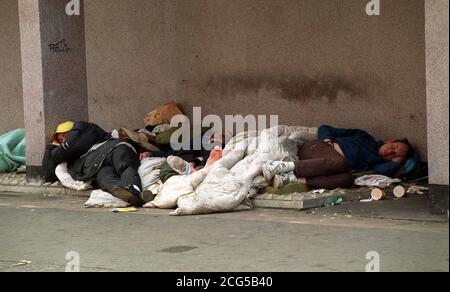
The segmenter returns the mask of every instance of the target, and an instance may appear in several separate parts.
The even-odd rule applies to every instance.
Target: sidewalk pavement
[[[107,209],[87,209],[83,207],[85,197],[18,193],[12,194],[0,193],[0,271],[64,271],[70,264],[74,254],[79,256],[80,271],[173,271],[177,272],[194,271],[252,272],[261,271],[356,271],[363,272],[370,268],[373,257],[377,255],[380,271],[449,271],[449,233],[447,216],[431,215],[426,209],[427,196],[417,196],[394,201],[390,200],[369,203],[349,202],[336,206],[310,209],[302,211],[256,208],[248,211],[181,217],[168,216],[169,210],[141,209],[133,213],[114,213]]]
[[[341,200],[345,202],[357,201],[370,198],[370,188],[358,188],[349,190],[343,189],[339,189],[331,191],[318,192],[295,193],[284,195],[260,194],[254,197],[253,202],[255,208],[266,208],[285,209],[300,210],[324,206],[332,205]],[[58,182],[51,184],[36,180],[27,181],[25,174],[21,173],[11,173],[9,174],[0,174],[0,193],[19,193],[43,195],[73,196],[82,197],[90,197],[91,190],[85,191],[75,191],[64,187]]]

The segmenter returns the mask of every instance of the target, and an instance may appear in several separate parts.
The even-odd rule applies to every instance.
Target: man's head
[[[73,129],[74,123],[70,121],[69,121],[62,123],[57,126],[55,133],[52,137],[53,142],[57,141],[60,144],[66,141],[68,134],[69,131]]]
[[[414,150],[408,140],[405,137],[404,139],[394,140],[387,141],[384,145],[380,147],[379,151],[379,155],[383,157],[385,160],[390,161],[401,163],[405,162],[412,154]]]
[[[66,141],[68,134],[67,132],[63,133],[57,133],[56,136],[56,140],[59,141],[57,142],[61,144]]]

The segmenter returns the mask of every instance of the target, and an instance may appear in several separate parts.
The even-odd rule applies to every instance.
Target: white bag
[[[262,174],[262,167],[268,160],[294,160],[297,155],[298,149],[297,145],[301,142],[303,136],[314,136],[315,129],[300,127],[277,126],[273,128],[262,131],[260,135],[256,136],[254,132],[244,133],[239,134],[230,141],[225,148],[223,154],[223,158],[213,164],[204,181],[197,187],[193,186],[195,191],[188,195],[178,197],[178,208],[169,215],[188,215],[230,211],[236,209],[254,193],[251,189],[254,185],[263,185],[261,181],[254,179]],[[291,136],[296,139],[290,139]]]
[[[176,175],[168,179],[164,185],[161,190],[152,202],[147,203],[144,207],[147,208],[151,208],[172,209],[176,207],[179,197],[195,192],[190,182],[189,176]]]
[[[66,162],[58,165],[55,170],[55,174],[62,184],[64,186],[70,189],[77,190],[75,191],[80,191],[87,190],[91,188],[91,182],[86,182],[74,180],[69,173],[67,164]]]
[[[92,191],[91,195],[88,201],[83,204],[87,208],[122,208],[127,207],[130,205],[128,203],[122,200],[115,197],[108,193],[101,190],[96,190]]]
[[[160,169],[163,163],[165,163],[166,159],[164,158],[157,158],[149,157],[151,158],[146,158],[142,161],[140,166],[138,170],[139,175],[141,179],[143,191],[149,190],[149,188],[157,182],[160,178]]]

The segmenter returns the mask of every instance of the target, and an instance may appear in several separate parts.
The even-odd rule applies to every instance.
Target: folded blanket
[[[0,173],[5,172],[14,172],[20,168],[24,168],[26,164],[25,153],[25,129],[17,129],[0,136]]]

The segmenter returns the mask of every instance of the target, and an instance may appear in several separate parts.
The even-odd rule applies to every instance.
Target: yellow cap
[[[69,132],[73,128],[74,124],[75,123],[71,121],[67,121],[67,122],[62,123],[57,126],[55,133],[56,134]]]

